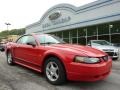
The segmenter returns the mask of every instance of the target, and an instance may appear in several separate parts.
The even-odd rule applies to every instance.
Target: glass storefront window
[[[71,37],[77,37],[77,29],[73,29],[71,30],[70,31]]]
[[[87,36],[92,36],[97,35],[97,33],[96,26],[89,26],[91,27],[87,27]]]
[[[77,38],[72,38],[72,43],[77,44]]]
[[[85,45],[86,45],[86,38],[78,38],[78,44]]]
[[[105,40],[110,41],[109,31],[110,29],[111,35],[111,42],[115,43],[119,43],[120,42],[119,37],[120,39],[120,21],[116,21],[114,22],[108,23],[97,25],[85,27],[73,29],[63,31],[55,32],[51,32],[50,34],[56,35],[61,38],[63,38],[63,40],[69,43],[81,44],[85,45],[88,41],[89,43],[89,40],[97,40],[95,39],[101,40]],[[86,30],[87,32],[87,39],[86,36]],[[98,33],[98,37],[97,35]]]
[[[109,27],[110,25],[110,28],[112,34],[116,33],[120,33],[120,21],[116,22],[110,23]]]
[[[63,38],[69,38],[69,30],[65,30],[67,31],[63,31]]]
[[[63,38],[63,42],[64,41],[68,43],[69,43],[69,38]]]
[[[49,34],[57,36],[56,34],[58,34],[56,32],[53,32],[49,33]]]
[[[87,37],[87,43],[91,40],[96,40],[97,38],[97,36],[93,36],[91,37]]]
[[[61,38],[62,38],[62,30],[61,32],[57,32],[57,36]]]
[[[101,35],[100,37],[99,35],[99,40],[104,40],[109,41],[109,35]]]
[[[79,28],[78,31],[78,37],[82,36],[86,36],[86,32],[85,28]]]
[[[98,35],[107,34],[109,34],[109,24],[101,24],[103,25],[98,25]]]
[[[111,42],[114,43],[120,43],[120,34],[116,35],[118,34],[111,35],[112,39],[111,37]]]

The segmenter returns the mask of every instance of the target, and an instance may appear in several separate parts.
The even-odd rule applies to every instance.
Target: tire
[[[8,51],[6,55],[7,57],[7,64],[12,66],[13,64],[14,66],[13,58],[11,52]]]
[[[60,59],[58,59],[54,57],[51,57],[47,59],[44,65],[44,70],[45,76],[48,82],[54,85],[60,85],[64,83],[65,83],[66,79],[65,69],[64,68],[62,64],[59,60]]]

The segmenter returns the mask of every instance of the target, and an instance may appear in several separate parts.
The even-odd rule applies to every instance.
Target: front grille
[[[116,54],[113,52],[105,52],[108,53],[109,56],[114,56]]]
[[[114,52],[107,52],[109,56],[113,56],[114,54]]]
[[[115,50],[111,49],[103,49],[103,51],[108,52],[113,52]]]

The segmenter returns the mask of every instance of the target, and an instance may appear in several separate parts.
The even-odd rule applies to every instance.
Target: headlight
[[[119,51],[119,49],[116,49],[113,51],[118,53]]]
[[[91,63],[89,64],[93,63],[97,63],[100,62],[99,58],[95,58],[87,57],[76,56],[74,61],[80,63]]]

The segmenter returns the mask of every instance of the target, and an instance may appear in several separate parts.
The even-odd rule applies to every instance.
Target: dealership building
[[[80,7],[76,7],[68,4],[60,4],[55,6],[51,8],[43,15],[39,21],[27,26],[26,29],[26,33],[45,33],[52,34],[58,36],[68,43],[83,44],[85,45],[86,44],[90,41],[88,40],[106,40],[112,43],[120,43],[120,0],[100,0],[93,2]]]

